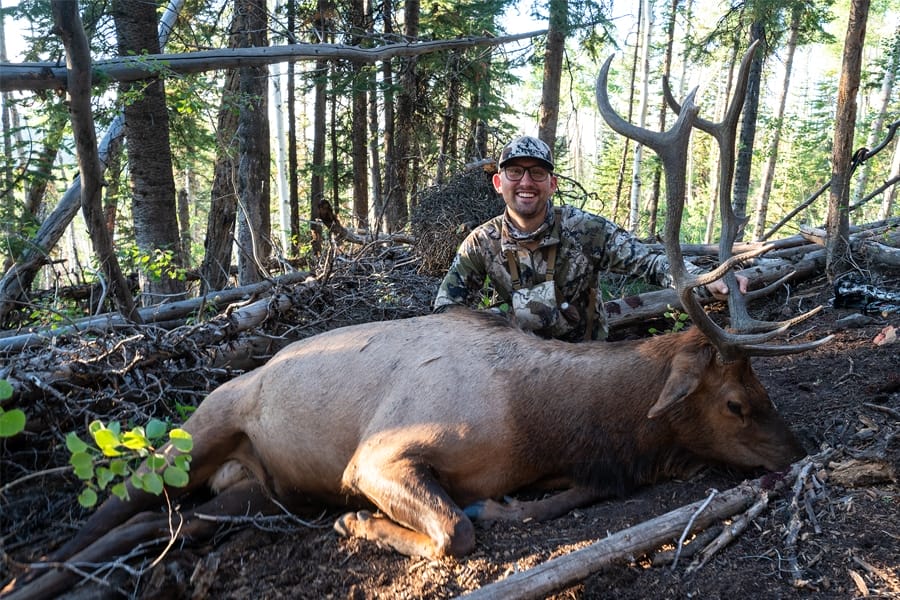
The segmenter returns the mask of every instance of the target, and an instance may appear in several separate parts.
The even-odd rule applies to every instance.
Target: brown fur
[[[264,491],[292,508],[315,502],[375,507],[381,513],[350,512],[335,523],[341,533],[377,540],[406,554],[463,556],[474,548],[474,529],[462,506],[479,519],[552,518],[577,507],[704,463],[721,462],[745,468],[781,469],[803,452],[775,410],[746,359],[722,365],[704,335],[694,330],[638,341],[573,344],[539,339],[480,313],[454,309],[445,313],[397,321],[370,323],[331,331],[290,345],[260,368],[216,388],[184,425],[195,439],[190,490],[216,479],[224,488],[218,497],[221,511],[239,512],[266,506]],[[149,535],[145,525],[112,529],[160,500],[132,490],[132,502],[109,499],[54,559],[92,560]],[[533,486],[562,488],[564,492],[541,501],[502,503],[495,501],[518,490]],[[32,598],[60,587],[47,575],[21,591]],[[197,524],[189,535],[208,535],[208,530]],[[251,481],[234,475],[252,472]]]

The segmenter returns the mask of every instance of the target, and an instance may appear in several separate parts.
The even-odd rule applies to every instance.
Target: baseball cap
[[[508,143],[502,150],[498,164],[499,168],[503,168],[508,161],[518,158],[532,158],[541,161],[551,172],[554,168],[553,158],[551,150],[547,144],[541,140],[537,138],[529,136],[521,136]]]

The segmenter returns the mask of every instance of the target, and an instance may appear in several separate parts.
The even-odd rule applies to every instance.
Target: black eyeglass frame
[[[527,171],[532,181],[540,183],[545,181],[552,176],[552,171],[541,165],[534,165],[529,167],[525,167],[518,165],[510,165],[502,169],[510,181],[520,181],[524,176]],[[510,169],[521,170],[521,174],[518,176],[512,176],[510,173]],[[536,177],[534,170],[539,170],[536,172],[545,174],[543,177]]]

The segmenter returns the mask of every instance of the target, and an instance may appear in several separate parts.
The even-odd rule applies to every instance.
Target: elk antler
[[[718,201],[722,224],[719,248],[719,263],[723,264],[732,259],[732,249],[739,230],[747,222],[747,217],[738,217],[733,210],[732,196],[735,162],[735,145],[737,134],[737,127],[746,96],[751,62],[760,40],[755,40],[750,46],[742,59],[733,95],[721,122],[715,123],[697,116],[694,125],[715,139],[719,148]],[[746,297],[739,294],[730,294],[728,303],[731,329],[744,332],[773,332],[773,337],[785,328],[804,320],[820,311],[821,306],[788,320],[777,322],[759,320],[750,316],[746,304],[748,299],[762,296],[775,289],[795,275],[791,272],[762,289],[751,293]],[[666,101],[675,113],[679,114],[682,109],[672,94],[668,78],[663,76],[663,90]],[[765,245],[758,249],[738,255],[731,264],[734,265],[752,257],[758,256],[772,249],[772,245]],[[730,267],[722,273],[717,269],[730,290],[737,290],[737,282],[733,271]]]
[[[694,104],[695,88],[675,111],[679,117],[668,131],[656,132],[634,126],[623,119],[612,109],[607,93],[607,79],[612,56],[605,61],[597,78],[596,95],[599,111],[613,130],[650,148],[658,154],[665,172],[667,208],[665,234],[665,246],[670,268],[682,306],[694,323],[714,344],[725,362],[747,355],[776,355],[800,352],[813,348],[829,340],[831,336],[810,343],[793,345],[763,345],[767,341],[785,331],[796,322],[810,316],[813,311],[796,319],[772,325],[766,333],[731,333],[718,326],[706,313],[695,296],[693,290],[728,275],[735,265],[749,258],[757,256],[769,250],[772,246],[765,246],[734,256],[729,256],[738,225],[729,201],[734,159],[734,133],[740,108],[734,100],[728,110],[729,115],[722,124],[715,125],[698,118],[698,107]],[[720,246],[720,265],[712,271],[699,275],[691,275],[686,271],[679,239],[685,196],[686,163],[691,129],[695,124],[702,130],[710,132],[719,142],[721,148],[730,145],[731,151],[720,149],[721,154],[731,155],[725,188],[720,177],[720,206],[723,222]],[[741,295],[733,275],[726,282],[732,291],[729,295],[729,307]],[[746,66],[750,61],[745,57],[741,68],[742,80],[746,81]],[[735,93],[743,97],[745,82]],[[728,190],[728,197],[723,197],[723,188]],[[725,131],[728,127],[733,132],[729,137]]]

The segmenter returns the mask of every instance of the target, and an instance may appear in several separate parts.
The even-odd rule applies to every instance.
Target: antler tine
[[[693,295],[693,289],[700,284],[697,278],[688,273],[684,264],[680,243],[680,232],[685,196],[685,183],[686,163],[691,129],[698,110],[693,101],[696,89],[689,93],[674,125],[667,132],[654,132],[629,124],[613,110],[608,98],[607,79],[612,57],[608,57],[602,67],[596,83],[596,94],[599,111],[611,128],[624,136],[646,145],[656,151],[664,167],[666,186],[667,212],[664,238],[666,253],[682,306],[697,327],[707,335],[720,350],[729,346],[728,341],[720,338],[725,332],[713,322]]]
[[[720,240],[719,260],[723,268],[726,263],[735,264],[753,256],[744,253],[740,259],[732,256],[732,248],[741,225],[746,221],[746,217],[739,219],[732,209],[732,193],[735,157],[735,144],[737,136],[737,127],[746,94],[753,55],[761,42],[756,39],[750,46],[742,59],[734,92],[721,122],[714,123],[698,116],[695,120],[695,126],[715,138],[719,147],[719,182],[718,191],[719,209],[722,216],[722,228]],[[739,331],[778,331],[791,321],[774,322],[755,319],[748,314],[747,302],[751,297],[738,294],[729,294],[728,303],[731,327]],[[730,268],[722,271],[716,269],[716,273],[725,280],[727,286],[733,290],[737,289],[736,279]],[[664,94],[667,102],[677,114],[682,108],[672,95],[668,81],[664,81]],[[770,248],[753,255],[759,256]]]
[[[686,152],[677,152],[678,147],[686,150],[694,119],[699,109],[693,102],[697,89],[692,90],[685,101],[686,109],[679,113],[678,119],[668,131],[658,132],[638,127],[626,121],[617,114],[612,107],[608,97],[607,87],[608,73],[613,56],[609,56],[604,63],[597,78],[596,87],[596,95],[599,111],[611,128],[622,135],[654,150],[663,159],[664,154],[670,161],[682,161],[686,166]],[[683,183],[684,171],[682,170],[679,175]],[[665,169],[668,178],[669,169]]]

